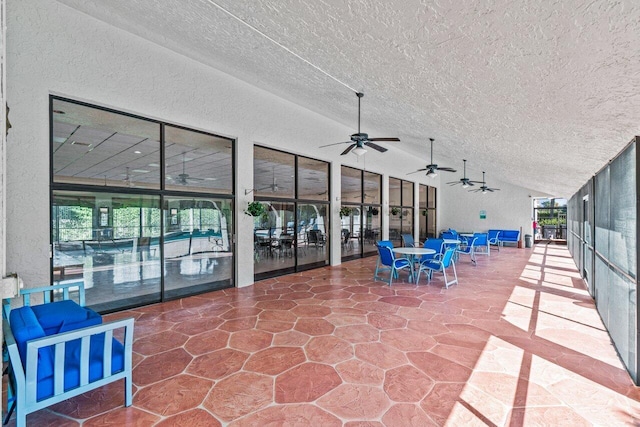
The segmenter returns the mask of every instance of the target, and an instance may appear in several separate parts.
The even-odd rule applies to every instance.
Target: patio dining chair
[[[487,233],[474,233],[474,238],[475,242],[474,247],[474,255],[485,255],[490,256],[490,246]]]
[[[404,247],[416,247],[416,242],[415,244],[414,238],[412,234],[402,234],[401,237],[402,243]]]
[[[477,242],[477,239],[474,235],[474,237],[469,244],[467,240],[467,243],[465,245],[461,245],[459,246],[455,249],[455,253],[458,257],[459,260],[459,254],[468,255],[469,255],[471,260],[474,265],[476,265],[475,252],[475,246]]]
[[[428,249],[432,249],[436,251],[435,254],[423,255],[420,257],[419,262],[420,263],[437,259],[441,259],[444,252],[444,243],[443,239],[433,238],[429,238],[424,242],[423,247]]]
[[[498,251],[500,250],[499,238],[500,230],[489,230],[488,235],[488,241],[489,245],[493,245],[496,246]]]
[[[379,272],[389,271],[388,285],[391,286],[393,278],[397,278],[399,270],[408,269],[409,281],[413,278],[413,266],[412,262],[405,258],[396,258],[393,249],[393,245],[391,241],[380,241],[376,243],[379,255],[376,265],[376,269],[374,275],[374,280],[385,280],[379,276]]]
[[[459,283],[458,282],[457,274],[453,257],[455,250],[452,248],[447,248],[441,259],[428,260],[420,264],[417,274],[416,280],[416,284],[418,283],[421,273],[424,271],[427,276],[428,281],[430,282],[434,271],[441,271],[444,277],[445,289],[450,285]],[[453,269],[454,279],[450,281],[447,278],[446,270],[450,267]]]

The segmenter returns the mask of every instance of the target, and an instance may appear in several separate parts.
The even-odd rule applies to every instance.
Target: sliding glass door
[[[262,204],[265,210],[263,214],[254,218],[254,275],[257,280],[312,268],[328,265],[329,255],[329,217],[329,164],[325,162],[267,148],[256,146],[254,150],[254,192],[256,200]]]
[[[341,235],[342,241],[341,248],[343,260],[347,260],[377,254],[376,241],[380,239],[381,223],[381,175],[349,167],[342,166],[341,173],[341,198],[342,202],[341,213]]]
[[[226,138],[56,97],[51,97],[51,232],[53,255],[51,276],[53,282],[84,281],[88,306],[102,312],[154,302],[221,288],[234,286],[233,271],[233,141]]]

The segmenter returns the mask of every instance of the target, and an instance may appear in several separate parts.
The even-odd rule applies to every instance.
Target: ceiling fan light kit
[[[365,154],[366,154],[367,150],[362,147],[358,146],[352,150],[352,153],[359,157]]]

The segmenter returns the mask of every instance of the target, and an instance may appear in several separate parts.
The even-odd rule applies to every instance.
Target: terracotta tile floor
[[[401,426],[638,425],[640,421],[640,390],[634,386],[620,362],[590,298],[565,247],[539,245],[532,249],[506,248],[487,257],[479,257],[476,268],[465,258],[458,263],[459,284],[444,290],[441,275],[418,286],[401,281],[391,287],[371,280],[375,259],[371,258],[265,281],[240,289],[231,289],[119,313],[109,318],[136,317],[134,353],[134,405],[124,409],[122,383],[113,384],[28,416],[28,424],[36,426],[130,426]]]

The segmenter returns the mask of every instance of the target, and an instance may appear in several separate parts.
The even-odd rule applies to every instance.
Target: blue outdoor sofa
[[[4,304],[5,320],[3,324],[4,339],[9,358],[8,412],[5,423],[16,409],[16,426],[26,427],[26,416],[30,413],[118,380],[124,379],[125,395],[125,405],[130,406],[132,402],[132,352],[134,319],[130,318],[102,324],[102,317],[94,311],[84,306],[84,287],[81,281],[72,283],[21,290],[24,306],[11,310],[9,303]],[[51,302],[51,295],[55,290],[68,298],[71,286],[79,291],[81,305],[69,299]],[[43,292],[45,304],[31,306],[29,295],[35,292]],[[122,342],[113,336],[124,337]]]
[[[504,246],[505,243],[513,243],[517,245],[520,239],[520,231],[518,230],[493,229],[488,230],[489,239],[490,239],[497,234],[498,246]]]

